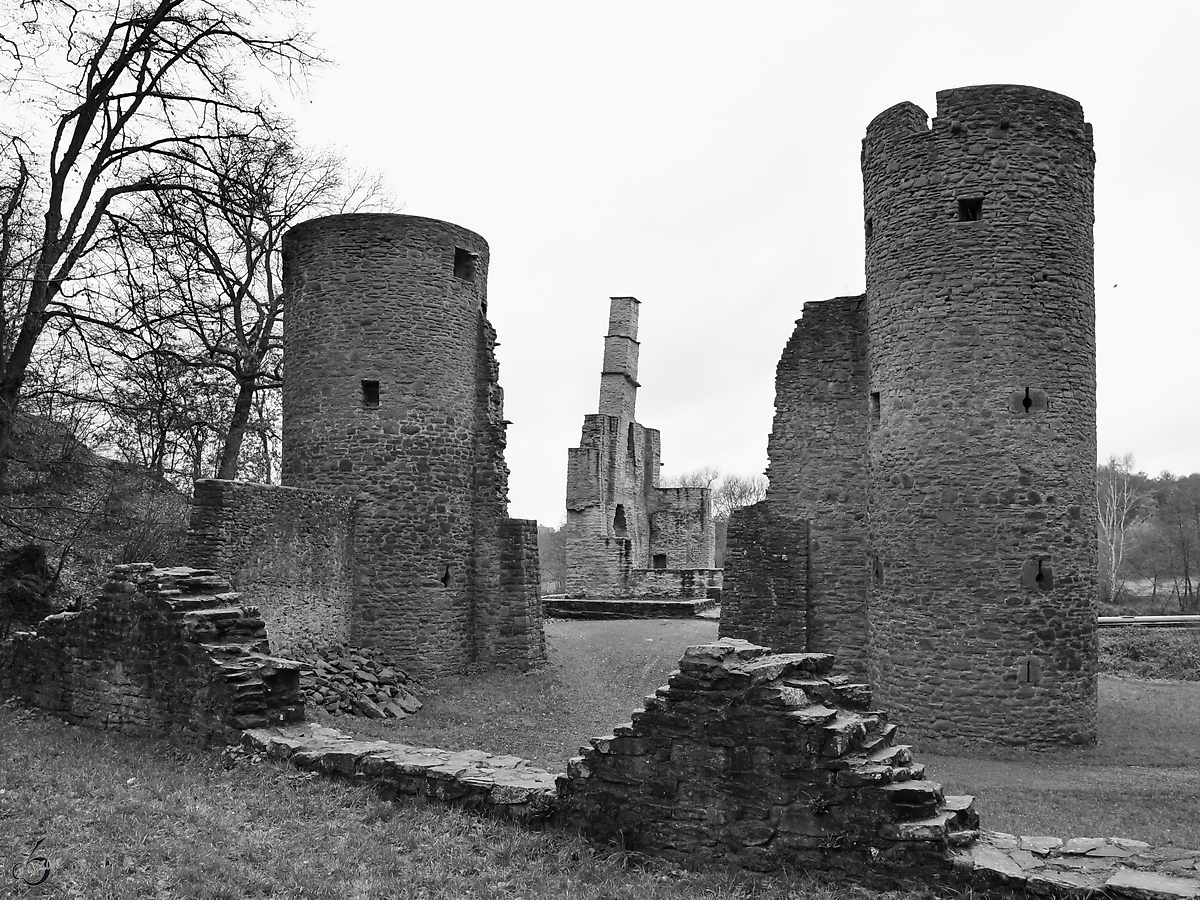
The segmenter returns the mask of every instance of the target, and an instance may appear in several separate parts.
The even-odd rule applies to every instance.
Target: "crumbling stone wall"
[[[715,552],[715,527],[711,511],[711,493],[707,488],[665,489],[658,487],[661,450],[660,433],[635,422],[638,354],[637,334],[639,301],[631,297],[610,298],[609,332],[606,336],[598,414],[585,416],[579,448],[569,449],[566,494],[567,521],[564,526],[567,569],[566,594],[589,597],[622,596],[630,591],[634,569],[661,568],[712,569]]]
[[[349,641],[354,580],[354,538],[355,498],[299,488],[210,479],[195,481],[186,557],[198,566],[216,571],[228,577],[234,588],[253,596],[271,633],[275,651],[285,654],[342,645]]]
[[[768,502],[779,514],[809,520],[806,627],[764,620],[755,587],[776,583],[739,567],[776,546],[738,547],[739,540],[759,540],[755,525],[728,540],[722,634],[750,635],[784,649],[848,649],[847,669],[867,674],[885,708],[905,713],[926,738],[1033,746],[1094,741],[1096,716],[1095,371],[1091,130],[1077,101],[1025,86],[993,85],[941,91],[932,128],[920,107],[904,102],[875,117],[863,142],[867,290],[865,296],[807,304],[777,369],[776,416],[771,437]]]
[[[714,561],[716,533],[711,504],[711,489],[696,487],[657,488],[651,499],[649,559],[653,568],[711,568]]]
[[[16,632],[0,669],[0,690],[76,724],[137,735],[170,735],[203,745],[235,739],[241,729],[303,720],[303,703],[299,690],[299,663],[270,657],[265,625],[256,607],[241,605],[241,596],[214,572],[184,567],[160,570],[147,563],[117,566],[96,602],[82,611],[61,613],[43,619],[33,632]]]
[[[664,568],[660,569],[632,569],[628,590],[622,596],[639,599],[701,599],[708,598],[719,600],[721,596],[723,570],[719,569]]]
[[[559,781],[563,802],[557,815],[593,838],[689,864],[731,863],[756,870],[787,868],[846,870],[858,875],[918,869],[931,881],[950,869],[950,846],[974,841],[978,822],[970,797],[946,797],[938,784],[925,780],[924,766],[913,761],[909,746],[895,743],[897,730],[884,713],[869,713],[870,693],[867,685],[827,676],[834,658],[823,654],[771,654],[767,648],[742,642],[726,641],[688,648],[669,684],[648,698],[632,722],[591,741],[591,746],[569,762],[567,776]]]
[[[486,317],[489,250],[482,237],[450,223],[410,216],[359,214],[318,218],[291,229],[284,239],[284,289],[288,295],[283,396],[283,484],[357,501],[353,530],[353,589],[348,621],[350,642],[404,655],[414,670],[427,675],[455,673],[477,663],[529,666],[544,660],[536,555],[529,557],[525,523],[507,518],[506,424],[495,356],[496,333]]]
[[[771,637],[790,649],[807,647],[808,607],[809,521],[780,514],[774,503],[765,500],[733,511],[728,524],[720,628],[720,636],[759,643]]]

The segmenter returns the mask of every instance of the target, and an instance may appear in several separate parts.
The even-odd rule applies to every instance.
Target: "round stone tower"
[[[1092,137],[1079,103],[1062,95],[1025,86],[989,85],[939,91],[931,129],[924,111],[910,102],[893,106],[869,124],[862,150],[865,203],[869,416],[867,516],[870,545],[869,666],[877,706],[904,715],[920,735],[929,739],[998,741],[1031,746],[1094,741],[1096,708],[1096,457]]]
[[[478,656],[478,598],[495,595],[500,579],[497,531],[508,506],[502,401],[493,354],[494,332],[485,317],[489,249],[484,238],[454,224],[408,215],[354,214],[314,219],[291,230],[284,240],[284,288],[287,294],[283,404],[283,481],[292,486],[351,491],[360,499],[356,527],[356,581],[351,640],[358,645],[377,645],[407,654],[421,670],[432,674],[459,671]]]

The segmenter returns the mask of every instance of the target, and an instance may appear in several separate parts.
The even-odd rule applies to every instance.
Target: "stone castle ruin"
[[[721,590],[721,570],[714,568],[716,533],[709,488],[659,488],[661,440],[659,431],[639,424],[635,418],[639,350],[638,333],[639,301],[632,297],[612,297],[610,303],[609,326],[605,340],[598,413],[585,416],[579,447],[568,450],[565,539],[567,564],[566,594],[571,597],[661,597],[704,598]]]
[[[494,350],[496,333],[486,316],[489,249],[483,237],[453,224],[414,216],[355,213],[311,220],[290,230],[284,240],[284,288],[288,297],[284,339],[282,487],[213,480],[197,482],[188,549],[189,561],[228,575],[237,589],[254,594],[279,652],[346,643],[392,651],[425,676],[458,673],[475,664],[531,666],[545,659],[535,522],[507,517],[506,424]]]
[[[736,513],[729,524],[721,632],[783,649],[835,652],[848,671],[869,677],[878,704],[908,720],[923,737],[1032,746],[1094,742],[1096,735],[1096,451],[1092,135],[1079,103],[1059,94],[1024,86],[990,85],[940,91],[934,120],[913,103],[899,103],[871,121],[862,145],[867,293],[807,304],[777,367],[775,417],[768,445],[770,485],[766,501]]]

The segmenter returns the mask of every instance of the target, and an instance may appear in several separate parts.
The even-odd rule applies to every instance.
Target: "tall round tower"
[[[351,637],[356,644],[381,646],[405,653],[429,673],[458,671],[478,657],[480,598],[498,591],[500,548],[492,545],[506,511],[507,471],[503,463],[504,423],[492,349],[495,335],[485,317],[489,250],[483,237],[453,224],[414,216],[359,214],[318,218],[291,229],[284,241],[284,287],[287,292],[283,410],[283,480],[287,485],[353,491],[360,500],[356,529],[356,584]]]
[[[868,608],[870,627],[869,667],[878,706],[904,714],[926,739],[997,741],[1028,746],[1094,741],[1096,705],[1095,365],[1093,257],[1093,148],[1080,104],[1065,96],[1025,86],[989,85],[939,91],[931,129],[921,108],[904,102],[877,116],[868,127],[862,153],[865,201],[869,416],[867,518],[872,553]]]

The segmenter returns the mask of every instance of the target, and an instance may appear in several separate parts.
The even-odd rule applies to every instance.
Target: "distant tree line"
[[[1117,605],[1136,597],[1147,598],[1155,605],[1185,613],[1200,613],[1200,472],[1181,477],[1165,472],[1155,478],[1135,470],[1133,456],[1112,457],[1097,469],[1098,536],[1100,552],[1100,601]]]

